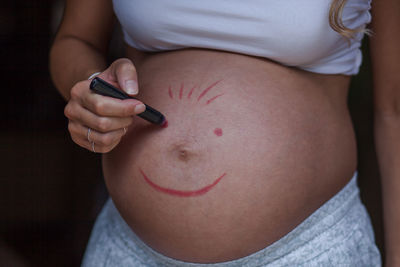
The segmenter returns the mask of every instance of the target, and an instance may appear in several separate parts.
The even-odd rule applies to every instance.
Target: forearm
[[[400,223],[400,114],[394,115],[393,114],[389,115],[377,114],[375,117],[375,139],[377,155],[380,169],[381,177],[384,219],[385,237],[385,251],[388,266],[396,266],[400,265],[400,233],[399,229]]]
[[[56,39],[53,45],[50,54],[50,70],[53,81],[59,91],[65,99],[70,99],[70,90],[76,82],[87,79],[92,73],[106,69],[106,60],[104,54],[93,46],[73,36],[67,36]]]

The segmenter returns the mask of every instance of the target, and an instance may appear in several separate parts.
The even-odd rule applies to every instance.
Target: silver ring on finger
[[[93,152],[96,153],[95,148],[95,142],[94,141],[90,141],[92,149]]]
[[[92,142],[92,140],[90,138],[91,130],[92,132],[91,128],[88,128],[87,135],[87,139],[91,144]]]
[[[124,136],[127,132],[127,131],[126,127],[123,127],[124,132]]]

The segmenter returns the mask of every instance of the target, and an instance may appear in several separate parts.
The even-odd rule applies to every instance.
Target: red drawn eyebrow
[[[156,190],[163,193],[180,197],[190,197],[199,196],[204,194],[211,190],[215,185],[217,185],[226,174],[225,172],[212,183],[200,189],[196,190],[177,190],[163,187],[156,184],[152,181],[146,175],[141,169],[139,169],[145,181],[152,187]]]
[[[188,95],[188,98],[189,100],[193,92],[196,87],[195,85],[190,91]]]
[[[212,99],[207,100],[206,104],[208,105],[209,104],[217,98],[223,95],[223,94],[224,93],[220,94],[211,98]]]
[[[202,91],[198,97],[197,100],[198,102],[202,98],[214,87],[220,82],[223,80],[220,80],[213,83]],[[185,89],[184,87],[184,83],[182,81],[179,91],[178,96],[180,100],[183,98],[184,93]],[[212,97],[206,101],[206,105],[210,104],[212,102],[216,99],[225,94],[223,93],[217,95]],[[170,99],[174,99],[173,89],[171,85],[169,85],[168,88],[168,92]],[[193,86],[187,95],[187,99],[190,99],[194,91],[197,87],[198,86]]]
[[[210,85],[210,86],[203,90],[203,92],[199,95],[198,100],[198,101],[210,90],[221,81],[218,81],[214,83]]]

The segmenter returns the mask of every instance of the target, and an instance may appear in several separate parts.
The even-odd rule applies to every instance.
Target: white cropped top
[[[160,51],[180,49],[190,47],[205,48],[229,51],[267,58],[288,66],[292,66],[313,72],[328,74],[341,74],[352,75],[357,73],[362,59],[360,48],[363,32],[358,32],[350,42],[332,29],[329,24],[329,9],[332,0],[170,0],[113,0],[114,10],[122,26],[125,42],[136,49],[144,51]],[[345,26],[353,29],[364,28],[371,20],[370,10],[371,0],[348,0],[342,14],[342,20]]]

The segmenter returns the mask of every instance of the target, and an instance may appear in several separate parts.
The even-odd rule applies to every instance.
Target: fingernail
[[[128,94],[137,94],[138,92],[138,86],[136,81],[132,80],[127,80],[125,83],[126,90]]]
[[[135,106],[135,113],[138,114],[144,112],[146,108],[144,104],[139,104]]]

